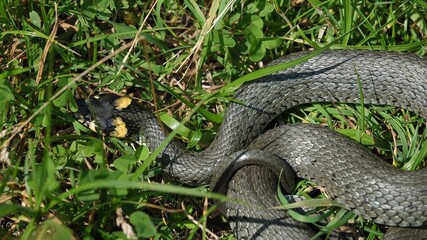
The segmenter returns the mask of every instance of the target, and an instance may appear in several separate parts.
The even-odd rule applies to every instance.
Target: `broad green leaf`
[[[76,85],[78,84],[72,83],[67,90],[60,95],[60,96],[53,100],[54,105],[58,107],[64,107],[67,103],[72,102],[70,103],[75,103],[72,89],[74,89],[78,86]],[[72,80],[69,76],[60,76],[58,82],[58,91],[62,88],[68,86]]]
[[[69,99],[73,99],[73,97],[72,92],[68,89],[61,94],[55,99],[53,100],[53,104],[57,107],[63,107],[71,100]]]
[[[128,173],[133,167],[136,164],[137,160],[134,155],[128,154],[130,155],[125,155],[118,158],[114,161],[114,166],[119,170],[125,173]]]
[[[108,20],[113,12],[111,10],[115,8],[114,5],[114,1],[110,0],[99,0],[101,1],[95,0],[83,0],[82,9],[82,14],[89,19],[92,19],[97,18],[103,20]]]
[[[272,38],[270,39],[264,39],[262,40],[262,44],[264,45],[266,49],[273,49],[277,48],[282,44],[282,40],[279,38]]]
[[[142,161],[147,159],[150,153],[150,151],[148,147],[144,145],[143,145],[139,147],[136,153],[137,159],[137,160]]]
[[[213,40],[215,43],[225,47],[229,47],[231,48],[235,46],[236,44],[235,40],[232,38],[230,33],[223,29],[219,30],[216,30],[212,32]]]
[[[274,5],[272,4],[268,1],[262,1],[264,4],[264,8],[259,12],[259,16],[262,17],[266,16],[274,11]]]
[[[245,34],[249,43],[251,44],[251,46],[252,48],[252,45],[256,45],[260,42],[263,35],[262,29],[257,26],[256,25],[251,23],[250,25],[246,27],[245,32]]]
[[[84,143],[78,142],[80,143],[73,143],[73,148],[77,148],[77,154],[76,156],[77,160],[82,160],[85,158],[90,157],[94,157],[96,163],[103,163],[104,161],[104,155],[103,142],[99,139],[94,139]]]
[[[40,228],[34,233],[34,240],[55,240],[59,239],[64,240],[70,240],[75,239],[73,236],[72,231],[57,219],[48,219],[42,223]]]
[[[155,235],[157,231],[155,226],[152,221],[149,215],[145,213],[140,211],[136,211],[130,215],[130,221],[135,227],[136,232],[139,238],[140,237],[145,238],[149,238]]]
[[[266,50],[266,49],[262,43],[258,43],[258,44],[250,46],[249,57],[252,60],[250,61],[256,62],[260,61],[265,56]]]
[[[41,19],[37,12],[33,11],[32,10],[29,14],[30,20],[32,24],[39,28],[41,28]]]
[[[260,29],[262,29],[264,27],[264,23],[261,17],[260,17],[256,15],[252,15],[251,18],[251,24],[255,26]]]
[[[139,66],[149,71],[153,71],[154,74],[159,75],[165,71],[165,69],[163,65],[156,64],[152,62],[145,62],[139,65]]]

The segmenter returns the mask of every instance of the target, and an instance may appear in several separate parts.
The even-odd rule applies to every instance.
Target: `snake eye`
[[[92,122],[93,118],[92,120],[92,116],[88,115],[87,115],[85,116],[84,117],[84,121],[88,122]]]

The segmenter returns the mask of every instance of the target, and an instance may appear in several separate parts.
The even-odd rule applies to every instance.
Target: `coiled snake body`
[[[280,211],[264,209],[278,205],[276,198],[276,177],[271,172],[277,173],[279,169],[294,171],[299,177],[307,178],[328,189],[339,202],[363,217],[381,224],[404,227],[427,227],[427,173],[425,169],[407,172],[396,169],[383,162],[354,141],[324,128],[310,125],[286,125],[263,133],[268,123],[278,115],[288,109],[302,104],[316,102],[359,103],[361,91],[364,98],[364,104],[389,105],[407,109],[427,118],[427,60],[414,55],[392,52],[335,50],[322,53],[304,63],[245,84],[237,92],[235,97],[239,102],[230,104],[216,138],[207,149],[201,152],[188,151],[172,141],[158,157],[165,170],[180,182],[193,186],[212,183],[213,189],[220,191],[228,191],[229,195],[257,202],[263,210],[227,201],[227,214],[238,238],[289,239],[308,239],[314,234],[310,228],[289,218]],[[141,132],[151,149],[156,149],[165,138],[153,113],[140,110],[138,106],[131,104],[118,108],[120,98],[107,95],[102,99],[90,99],[86,104],[80,103],[79,110],[83,114],[92,113],[103,132],[117,135],[115,118],[119,116],[130,132]],[[297,53],[274,61],[271,65],[296,59],[307,53]],[[292,179],[287,177],[282,182],[292,183]],[[287,168],[288,163],[293,170]]]

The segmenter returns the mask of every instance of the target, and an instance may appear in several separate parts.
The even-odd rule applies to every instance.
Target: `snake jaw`
[[[77,99],[76,101],[78,108],[78,110],[75,114],[74,112],[75,119],[83,125],[95,132],[98,132],[97,125],[96,121],[93,119],[91,111],[89,109],[88,105],[84,99]]]
[[[81,119],[78,120],[78,121],[87,127],[94,132],[99,132],[97,128],[97,125],[95,120],[91,119],[92,120],[88,120],[85,118]]]

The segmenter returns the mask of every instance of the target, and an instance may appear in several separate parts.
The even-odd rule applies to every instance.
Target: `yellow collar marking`
[[[128,132],[128,128],[127,130],[126,123],[121,119],[123,118],[118,117],[111,122],[115,125],[115,130],[111,132],[110,131],[110,136],[120,138],[125,138]]]
[[[126,108],[131,104],[132,100],[131,98],[125,97],[121,97],[117,99],[116,99],[113,104],[116,108],[116,109],[120,111]]]

